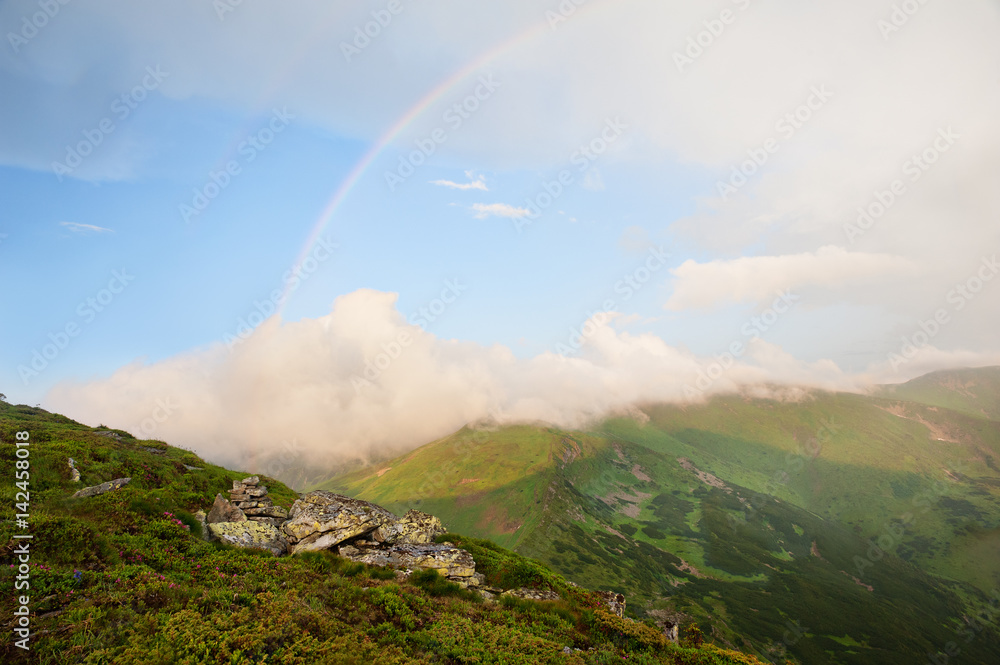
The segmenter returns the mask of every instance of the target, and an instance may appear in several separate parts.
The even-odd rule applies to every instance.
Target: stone
[[[217,494],[215,500],[207,518],[208,524],[221,523],[241,522],[246,520],[246,516],[242,510],[234,505],[224,498],[221,494]]]
[[[284,518],[253,516],[248,516],[247,519],[253,521],[270,524],[276,527],[280,528],[285,520]]]
[[[547,601],[558,600],[560,597],[558,593],[552,590],[544,589],[517,588],[505,591],[500,595],[504,596],[543,601]]]
[[[203,470],[203,467],[192,466],[185,464],[183,465],[185,469],[189,471]]]
[[[79,470],[75,466],[74,460],[72,458],[68,458],[68,465],[70,469],[71,477],[71,482],[80,482],[80,475]]]
[[[207,541],[211,541],[211,533],[208,527],[207,518],[205,512],[202,510],[197,510],[194,516],[200,525],[202,538]]]
[[[279,506],[269,505],[265,506],[249,507],[242,510],[248,516],[255,515],[253,516],[271,517],[285,519],[288,517],[288,511]]]
[[[367,534],[382,526],[398,521],[395,515],[375,504],[322,490],[318,490],[309,493],[294,503],[289,514],[289,519],[282,526],[283,531],[293,545],[292,553],[330,548],[349,539]]]
[[[209,529],[213,536],[226,543],[243,548],[253,548],[266,550],[275,556],[284,555],[288,549],[288,543],[279,529],[271,524],[249,521],[210,523]]]
[[[265,487],[249,487],[243,492],[247,495],[251,497],[262,497],[268,495],[268,489]]]
[[[250,477],[243,479],[242,484],[247,485],[254,485],[254,486],[258,485],[260,481],[259,476],[254,475]]]
[[[391,544],[426,544],[433,543],[435,538],[447,532],[439,518],[432,515],[411,509],[399,520],[391,524],[380,527],[373,532],[372,536],[376,541]]]
[[[623,618],[626,602],[624,595],[609,591],[599,591],[598,594],[608,607],[611,613]]]
[[[683,613],[667,609],[656,609],[648,611],[649,616],[653,619],[655,624],[662,629],[666,638],[675,643],[679,642],[679,627],[682,622],[691,620],[689,616]]]
[[[128,484],[132,479],[127,477],[117,479],[103,483],[99,485],[84,488],[73,494],[71,498],[81,498],[95,496],[111,491],[116,490]]]
[[[411,545],[395,545],[385,549],[377,548],[361,548],[358,554],[344,554],[351,551],[346,547],[341,548],[341,555],[354,561],[386,567],[409,569],[433,569],[443,576],[449,578],[472,578],[475,574],[475,563],[470,552],[441,544],[415,544]],[[468,584],[467,579],[462,580]]]

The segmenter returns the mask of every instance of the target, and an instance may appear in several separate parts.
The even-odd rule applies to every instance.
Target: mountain
[[[940,373],[870,395],[815,392],[795,401],[724,396],[696,406],[646,405],[629,418],[611,418],[583,432],[537,425],[463,429],[391,461],[341,475],[321,485],[398,510],[415,506],[439,516],[454,529],[491,540],[545,563],[574,582],[594,588],[620,590],[634,600],[629,607],[640,614],[667,610],[695,616],[718,640],[772,659],[788,657],[804,663],[914,663],[960,650],[962,663],[1000,663],[1000,641],[991,620],[1000,610],[1000,427],[997,419],[1000,369]]]
[[[888,397],[942,407],[977,417],[996,421],[1000,419],[1000,368],[995,367],[972,369],[947,370],[930,373],[902,384],[881,387],[877,394]]]
[[[288,508],[300,495],[266,475],[233,484],[249,474],[216,466],[183,449],[158,441],[138,441],[123,431],[88,427],[38,408],[0,403],[0,460],[4,474],[0,545],[6,565],[0,567],[6,638],[0,646],[0,662],[116,664],[320,663],[324,664],[539,663],[594,665],[615,662],[736,665],[764,665],[755,657],[704,642],[697,626],[687,626],[680,645],[669,642],[660,627],[615,613],[623,604],[569,583],[546,567],[487,541],[449,533],[440,537],[471,553],[483,582],[493,589],[514,592],[492,600],[445,580],[433,569],[404,573],[343,558],[328,550],[278,557],[262,549],[243,549],[204,540],[195,510],[208,510],[217,494],[230,490],[268,496],[275,505]]]

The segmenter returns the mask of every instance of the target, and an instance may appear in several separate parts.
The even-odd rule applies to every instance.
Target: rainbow
[[[379,155],[394,141],[403,130],[425,111],[462,81],[500,56],[552,30],[548,18],[544,17],[515,36],[491,48],[446,78],[428,92],[387,129],[353,167],[336,189],[314,223],[299,254],[292,265],[293,270],[305,260],[313,250],[317,241],[343,202]],[[570,20],[577,18],[582,13],[588,13],[602,5],[613,4],[614,0],[604,2],[592,2],[583,7],[579,7]],[[280,316],[289,298],[290,286],[286,283],[282,298],[274,316]]]

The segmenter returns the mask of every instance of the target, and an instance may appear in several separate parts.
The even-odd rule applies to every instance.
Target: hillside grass
[[[1000,516],[1000,424],[948,409],[883,397],[818,392],[793,402],[719,396],[702,405],[643,407],[650,419],[610,418],[588,433],[527,426],[506,428],[479,439],[473,456],[460,443],[474,433],[466,430],[390,462],[334,480],[365,498],[413,508],[415,498],[463,533],[498,540],[586,587],[625,592],[636,615],[659,609],[687,612],[713,638],[776,659],[787,657],[806,663],[908,663],[954,640],[965,618],[987,610],[1000,584],[1000,560],[996,548]],[[544,457],[535,451],[533,466],[512,464],[496,479],[482,474],[483,460],[517,452],[517,441],[549,451]],[[988,639],[976,639],[962,651],[966,662],[1000,661],[1000,650]],[[711,487],[681,465],[679,457],[724,482],[728,490]],[[787,640],[788,623],[801,621],[812,628],[809,635]],[[416,491],[420,479],[434,478],[432,497]],[[881,538],[886,551],[870,546]]]
[[[707,643],[699,645],[696,630],[682,647],[667,642],[659,630],[648,623],[625,621],[605,612],[597,595],[573,585],[547,567],[488,541],[449,533],[448,539],[470,549],[490,584],[500,588],[529,587],[555,589],[561,600],[541,602],[508,599],[490,603],[429,571],[404,577],[391,570],[349,562],[328,551],[278,558],[266,553],[204,542],[192,513],[210,506],[215,493],[230,490],[232,481],[250,475],[209,464],[193,453],[156,441],[138,441],[119,431],[120,440],[41,409],[0,403],[0,462],[5,470],[14,469],[14,433],[30,432],[30,530],[31,534],[30,599],[32,636],[28,653],[16,648],[9,637],[0,648],[2,662],[116,664],[203,663],[241,665],[252,663],[607,663],[761,665],[757,658]],[[0,536],[7,564],[0,569],[4,589],[13,588],[13,481],[3,485]],[[76,489],[120,477],[133,477],[130,485],[97,497],[69,499]],[[297,494],[274,479],[262,478],[276,504],[288,506]],[[72,483],[66,459],[73,456],[84,482]],[[13,593],[6,593],[3,602],[4,617],[13,616]]]

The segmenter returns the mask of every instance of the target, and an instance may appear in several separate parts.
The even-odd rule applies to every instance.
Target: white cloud
[[[530,212],[529,210],[502,203],[485,204],[479,203],[475,203],[471,209],[476,212],[475,217],[479,219],[484,219],[490,216],[494,216],[506,218],[521,218],[527,216]]]
[[[484,179],[481,175],[479,177],[464,183],[458,183],[451,181],[442,179],[431,181],[431,184],[448,187],[453,189],[462,190],[474,190],[489,191]],[[471,178],[474,176],[466,174]]]
[[[108,228],[87,224],[63,221],[58,224],[64,227],[75,233],[100,233],[109,232],[113,233],[113,230]]]
[[[664,307],[675,310],[707,307],[736,302],[757,302],[775,297],[774,293],[814,286],[836,288],[865,283],[877,278],[911,276],[916,268],[909,260],[892,255],[857,252],[850,252],[837,246],[825,246],[814,252],[776,256],[743,257],[730,260],[715,260],[705,263],[688,260],[670,271],[676,278],[674,290]]]
[[[149,364],[137,360],[105,378],[79,383],[64,382],[55,387],[46,398],[46,407],[86,422],[102,422],[193,449],[211,459],[250,470],[263,469],[282,449],[283,441],[297,440],[307,460],[319,463],[400,452],[449,433],[467,423],[498,413],[505,422],[540,420],[568,427],[581,426],[605,414],[641,402],[683,401],[709,394],[751,389],[757,394],[772,394],[763,384],[788,384],[856,390],[861,386],[830,362],[802,363],[762,340],[749,343],[747,354],[708,385],[702,383],[715,359],[699,357],[670,346],[654,335],[619,332],[607,325],[598,326],[574,359],[549,353],[518,360],[508,348],[444,340],[407,323],[395,307],[396,294],[361,289],[337,299],[329,315],[287,324],[271,318],[231,352],[222,344]],[[159,403],[172,406],[152,434],[143,431]],[[409,336],[410,344],[386,352],[403,333]]]
[[[1000,352],[978,352],[965,349],[953,350],[942,350],[930,344],[917,347],[909,346],[905,349],[901,346],[884,360],[874,364],[864,375],[867,382],[882,384],[901,383],[934,371],[959,368],[1000,366]]]

